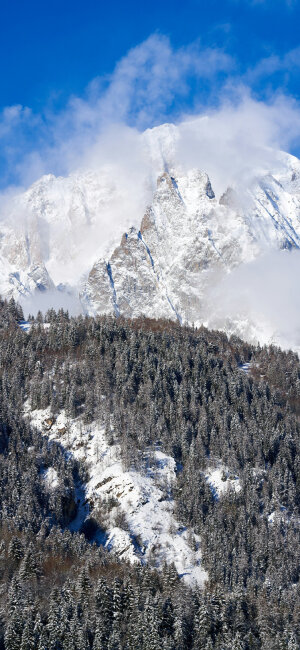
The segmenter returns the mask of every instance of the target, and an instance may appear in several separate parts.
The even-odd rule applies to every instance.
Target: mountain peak
[[[4,296],[18,298],[50,290],[63,286],[73,287],[73,293],[80,297],[83,310],[89,313],[116,313],[132,317],[143,314],[153,317],[166,317],[199,324],[211,318],[211,311],[207,312],[207,304],[212,304],[211,296],[229,272],[271,251],[298,248],[300,244],[300,162],[292,156],[277,151],[274,170],[253,172],[252,180],[247,189],[232,184],[217,201],[208,173],[195,167],[186,168],[178,160],[179,129],[174,124],[165,124],[147,131],[141,136],[150,175],[134,183],[130,177],[119,178],[117,168],[106,166],[97,170],[86,169],[58,179],[51,174],[44,176],[9,205],[1,226],[0,255],[1,278],[0,291]],[[60,301],[65,294],[59,289]]]

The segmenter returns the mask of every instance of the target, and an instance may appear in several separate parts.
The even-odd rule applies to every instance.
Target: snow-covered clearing
[[[241,489],[239,478],[232,473],[228,468],[221,464],[221,461],[217,467],[207,469],[205,477],[212,491],[212,493],[215,499],[219,499],[222,494],[227,491],[229,487],[233,488],[238,493]]]
[[[284,518],[283,514],[285,510],[286,509],[282,507],[281,509],[280,507],[280,511],[275,511],[275,510],[270,513],[267,518],[269,523],[273,524],[276,519],[277,522]]]
[[[293,523],[299,527],[300,519],[297,515],[289,513],[286,507],[281,504],[277,504],[276,510],[273,510],[267,517],[269,524],[279,523],[282,521]]]
[[[200,538],[192,531],[179,524],[174,515],[174,502],[172,496],[172,487],[176,480],[176,464],[173,458],[165,454],[157,447],[147,457],[147,468],[143,472],[131,469],[125,470],[121,460],[120,447],[116,444],[109,446],[106,439],[104,429],[95,422],[89,425],[84,425],[81,419],[69,420],[62,411],[52,423],[49,409],[32,411],[26,405],[25,414],[39,431],[50,439],[59,442],[69,454],[86,462],[89,475],[87,483],[78,488],[78,500],[79,504],[77,516],[70,526],[71,530],[78,530],[89,515],[99,520],[105,532],[99,530],[94,539],[119,556],[133,563],[146,563],[154,567],[161,567],[163,563],[174,564],[179,575],[191,584],[203,585],[207,575],[201,564]]]

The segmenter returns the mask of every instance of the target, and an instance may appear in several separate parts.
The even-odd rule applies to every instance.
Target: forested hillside
[[[223,333],[185,327],[169,321],[144,319],[128,320],[112,317],[72,318],[62,310],[39,316],[25,332],[19,327],[23,313],[13,300],[0,302],[0,393],[1,533],[1,647],[10,650],[71,650],[165,649],[288,650],[299,648],[299,492],[300,486],[299,447],[300,364],[296,354],[273,348],[256,348]],[[91,531],[104,528],[103,504],[99,503],[79,531],[71,532],[69,527],[76,514],[78,485],[85,485],[89,468],[67,453],[64,442],[50,441],[32,426],[23,411],[50,408],[49,428],[64,409],[69,420],[104,426],[109,445],[120,444],[123,467],[146,472],[142,458],[157,446],[176,460],[177,475],[173,490],[176,518],[200,536],[203,564],[209,578],[202,589],[188,587],[172,566],[155,567],[132,565],[96,544]],[[48,468],[54,469],[59,480],[50,491],[44,478]],[[216,489],[208,477],[217,470],[227,489]],[[239,489],[235,489],[229,479],[237,479]]]

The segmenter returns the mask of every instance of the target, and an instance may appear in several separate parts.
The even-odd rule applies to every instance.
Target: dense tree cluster
[[[142,319],[131,321],[110,317],[70,318],[67,312],[50,310],[33,321],[29,334],[18,327],[22,314],[18,304],[0,301],[0,399],[1,539],[0,543],[2,636],[0,646],[8,650],[51,649],[147,649],[289,650],[299,647],[299,564],[296,557],[299,546],[299,437],[300,367],[297,355],[274,348],[255,348],[232,336],[229,340],[224,333],[183,327],[171,322]],[[33,409],[50,407],[53,417],[64,408],[69,418],[81,417],[87,423],[96,420],[105,426],[109,442],[120,442],[124,467],[140,468],[142,451],[157,443],[177,460],[178,473],[174,496],[178,519],[200,534],[204,565],[209,575],[204,591],[187,589],[171,566],[159,572],[142,567],[132,567],[87,541],[83,532],[71,534],[67,527],[76,510],[76,487],[84,478],[86,469],[66,455],[63,447],[38,434],[23,420],[24,402]],[[220,461],[240,480],[241,491],[227,490],[219,499],[213,494],[205,477],[207,469]],[[56,489],[47,490],[43,474],[49,466],[55,469],[61,479]],[[243,362],[250,362],[249,375],[239,368]]]

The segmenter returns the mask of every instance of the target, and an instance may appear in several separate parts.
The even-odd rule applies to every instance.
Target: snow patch
[[[225,493],[229,487],[233,488],[237,494],[241,489],[239,478],[232,473],[227,467],[223,466],[219,466],[218,468],[212,468],[207,470],[205,477],[212,491],[213,495],[215,499],[219,499],[221,495]]]
[[[281,520],[285,519],[289,520],[290,518],[288,515],[286,507],[282,505],[279,505],[279,509],[277,509],[273,511],[269,514],[267,518],[269,523],[273,524],[276,520],[278,522]]]
[[[52,467],[50,467],[41,471],[42,475],[42,479],[43,478],[48,489],[51,490],[55,489],[59,484],[59,479],[58,474],[56,469]]]

